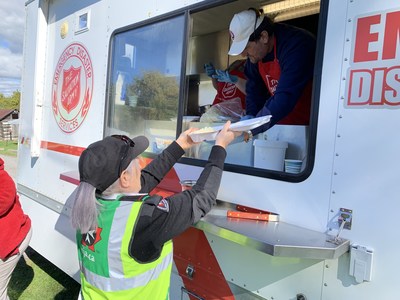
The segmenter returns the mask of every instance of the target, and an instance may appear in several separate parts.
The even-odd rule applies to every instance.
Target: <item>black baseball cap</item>
[[[80,181],[89,183],[95,187],[97,192],[101,193],[117,180],[121,174],[133,160],[147,149],[149,145],[148,139],[144,136],[140,136],[130,139],[129,137],[122,135],[115,135],[106,137],[102,140],[90,144],[82,153],[79,159],[79,163]]]

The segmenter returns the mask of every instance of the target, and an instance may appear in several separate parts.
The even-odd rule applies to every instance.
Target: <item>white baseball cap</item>
[[[250,36],[252,35],[255,30],[259,27],[262,22],[264,18],[263,14],[257,19],[257,23],[255,27],[256,19],[256,15],[255,11],[251,10],[246,10],[239,13],[235,14],[231,21],[229,28],[232,42],[232,44],[228,53],[230,55],[238,55],[243,52],[246,46]]]

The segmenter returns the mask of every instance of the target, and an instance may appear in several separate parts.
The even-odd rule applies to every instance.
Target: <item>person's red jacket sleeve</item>
[[[0,157],[0,184],[1,188],[0,197],[0,217],[1,217],[8,212],[13,205],[15,200],[16,194],[16,189],[14,181],[12,179],[4,169],[4,162]]]
[[[4,169],[4,162],[0,157],[0,259],[4,260],[13,255],[17,254],[19,251],[19,246],[27,235],[31,227],[31,220],[23,211],[16,191],[16,187],[14,181]]]

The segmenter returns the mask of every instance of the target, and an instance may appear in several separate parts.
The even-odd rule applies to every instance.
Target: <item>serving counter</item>
[[[227,211],[235,209],[235,205],[218,200],[218,204],[203,218],[199,222],[195,224],[195,227],[204,231],[226,239],[244,246],[249,247],[273,256],[282,257],[291,257],[315,259],[336,259],[348,251],[350,246],[350,241],[333,236],[280,221],[276,222],[270,222],[244,219],[232,218],[227,217]]]
[[[217,205],[204,217],[193,226],[196,228],[228,240],[273,256],[282,257],[291,257],[315,259],[336,259],[348,251],[350,246],[350,241],[345,239],[340,238],[280,221],[274,222],[253,220],[227,217],[227,211],[236,210],[236,205],[223,201],[217,200]],[[60,179],[75,184],[79,184],[79,174],[76,170],[60,174]],[[65,214],[69,215],[70,207],[66,204],[61,211]]]

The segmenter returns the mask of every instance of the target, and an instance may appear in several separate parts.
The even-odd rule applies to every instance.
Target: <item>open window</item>
[[[245,57],[228,55],[231,42],[229,25],[234,15],[251,7],[262,9],[267,16],[275,22],[280,22],[307,30],[316,37],[317,45],[324,42],[318,36],[325,34],[319,32],[321,4],[319,0],[286,0],[284,1],[236,1],[213,6],[206,9],[193,10],[190,15],[192,26],[188,49],[187,66],[188,87],[187,108],[191,108],[184,112],[187,119],[198,117],[200,118],[189,123],[187,127],[205,128],[223,124],[227,118],[235,122],[236,109],[233,113],[224,111],[224,107],[216,109],[212,105],[217,93],[215,86],[205,72],[204,67],[206,63],[212,62],[216,69],[226,70],[233,62],[245,59]],[[242,136],[238,138],[227,148],[226,170],[242,173],[291,181],[302,181],[311,173],[315,141],[316,115],[310,117],[310,125],[275,125],[266,131],[257,135],[252,142],[245,143]],[[207,158],[213,144],[212,142],[204,142],[196,147],[188,156],[203,160]],[[313,96],[311,100],[312,105],[317,108],[318,100],[317,90],[314,86]],[[314,74],[320,73],[321,63],[315,56]],[[318,79],[314,78],[314,85],[318,87]],[[266,101],[270,96],[266,93],[265,97]],[[288,167],[284,168],[286,158]],[[318,111],[314,109],[314,115]],[[208,112],[212,112],[205,118]]]
[[[222,125],[228,119],[223,117],[213,120],[204,117],[205,112],[209,110],[217,93],[210,78],[205,73],[204,64],[212,62],[217,69],[223,70],[244,57],[228,55],[230,44],[229,24],[234,14],[252,7],[263,9],[265,14],[276,22],[282,22],[308,30],[317,37],[317,55],[315,61],[314,74],[321,74],[322,63],[318,57],[322,57],[318,50],[323,48],[324,22],[321,17],[321,0],[309,0],[259,1],[249,0],[247,1],[208,1],[178,10],[166,16],[121,29],[112,35],[108,92],[108,110],[106,118],[106,134],[146,135],[151,140],[147,155],[158,154],[184,130],[190,127],[202,128]],[[276,125],[257,136],[252,142],[246,143],[241,136],[229,146],[225,169],[229,171],[290,181],[302,181],[311,173],[314,155],[319,86],[318,78],[314,78],[314,82],[310,125]],[[204,164],[214,143],[211,141],[202,143],[189,150],[181,161],[186,164],[199,165]],[[302,166],[299,173],[285,172],[284,159],[301,160]]]

